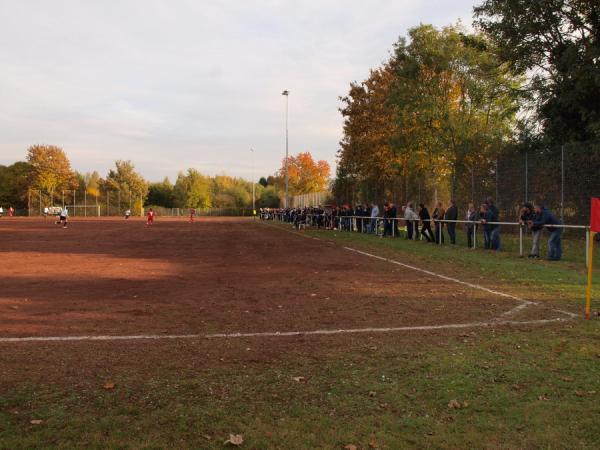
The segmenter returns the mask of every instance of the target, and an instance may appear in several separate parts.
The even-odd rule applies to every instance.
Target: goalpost
[[[89,217],[100,217],[100,205],[68,205],[70,211],[70,216]]]

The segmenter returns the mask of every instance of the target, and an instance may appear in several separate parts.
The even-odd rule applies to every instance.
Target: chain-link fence
[[[295,208],[299,208],[312,207],[320,205],[325,205],[331,202],[333,198],[331,192],[327,191],[323,191],[319,192],[316,192],[298,195],[291,197],[291,207]]]
[[[130,193],[122,193],[121,191],[109,190],[99,192],[95,195],[85,190],[66,190],[47,192],[40,190],[30,190],[28,193],[28,216],[43,215],[46,208],[59,207],[68,207],[70,216],[113,216],[124,215],[125,211],[129,210],[134,215],[143,215],[143,203],[141,197]]]
[[[144,205],[141,197],[131,193],[114,190],[101,191],[95,195],[89,191],[75,190],[64,190],[52,192],[46,192],[39,190],[29,190],[28,195],[28,210],[20,211],[19,215],[40,216],[44,214],[47,209],[68,208],[70,216],[80,217],[123,216],[128,210],[132,216],[141,216],[151,207],[158,216],[175,217],[189,216],[191,208],[170,208],[153,205]],[[196,215],[201,216],[252,216],[252,208],[196,208]]]
[[[600,141],[589,142],[549,147],[535,147],[520,150],[512,149],[493,158],[479,158],[475,162],[458,165],[453,172],[442,178],[433,172],[417,171],[389,179],[362,180],[350,177],[338,184],[335,194],[337,203],[358,203],[391,201],[398,204],[406,204],[409,200],[432,206],[438,199],[446,205],[452,197],[461,210],[465,210],[469,202],[474,202],[476,206],[489,197],[493,198],[500,211],[500,219],[512,221],[517,217],[521,205],[525,202],[542,203],[563,219],[564,223],[578,225],[589,224],[590,197],[600,197]]]

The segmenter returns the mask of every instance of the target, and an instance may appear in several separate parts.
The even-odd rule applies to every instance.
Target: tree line
[[[495,179],[498,158],[509,160],[527,151],[541,155],[559,151],[562,145],[600,140],[600,3],[596,0],[486,0],[474,9],[474,32],[458,24],[439,28],[428,25],[416,26],[394,44],[388,60],[370,71],[368,78],[361,82],[352,82],[340,109],[344,122],[333,189],[339,201],[379,201],[391,198],[402,201],[436,197],[447,200],[462,192],[474,192],[472,185]],[[557,180],[548,180],[548,187],[556,186]]]
[[[7,166],[0,165],[0,206],[12,206],[18,209],[27,209],[30,191],[42,192],[47,206],[60,203],[63,192],[79,192],[79,204],[82,200],[81,193],[85,195],[86,201],[91,205],[108,192],[119,192],[119,198],[132,200],[137,210],[140,205],[174,208],[251,208],[254,187],[256,207],[278,207],[284,194],[284,172],[283,168],[273,175],[261,178],[255,183],[241,178],[224,175],[208,176],[193,168],[179,173],[173,184],[168,177],[159,182],[149,182],[137,171],[131,161],[118,160],[103,178],[97,171],[85,173],[75,172],[63,148],[51,145],[34,145],[28,149],[25,161],[19,161]],[[329,181],[330,171],[326,161],[314,161],[309,151],[288,158],[290,196],[326,189]]]

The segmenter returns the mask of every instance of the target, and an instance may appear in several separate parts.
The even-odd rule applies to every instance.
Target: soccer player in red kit
[[[147,214],[147,220],[146,225],[148,226],[153,224],[154,220],[155,214],[152,208],[150,208]]]
[[[190,211],[190,222],[194,222],[195,214],[196,216],[196,210],[195,208],[191,208]]]

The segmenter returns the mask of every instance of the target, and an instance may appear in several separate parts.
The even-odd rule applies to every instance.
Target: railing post
[[[590,230],[588,227],[586,230],[586,249],[585,253],[586,259],[586,267],[589,267],[590,262],[589,259],[589,250],[590,234]]]
[[[523,228],[520,224],[519,226],[519,253],[520,257],[523,257]]]

